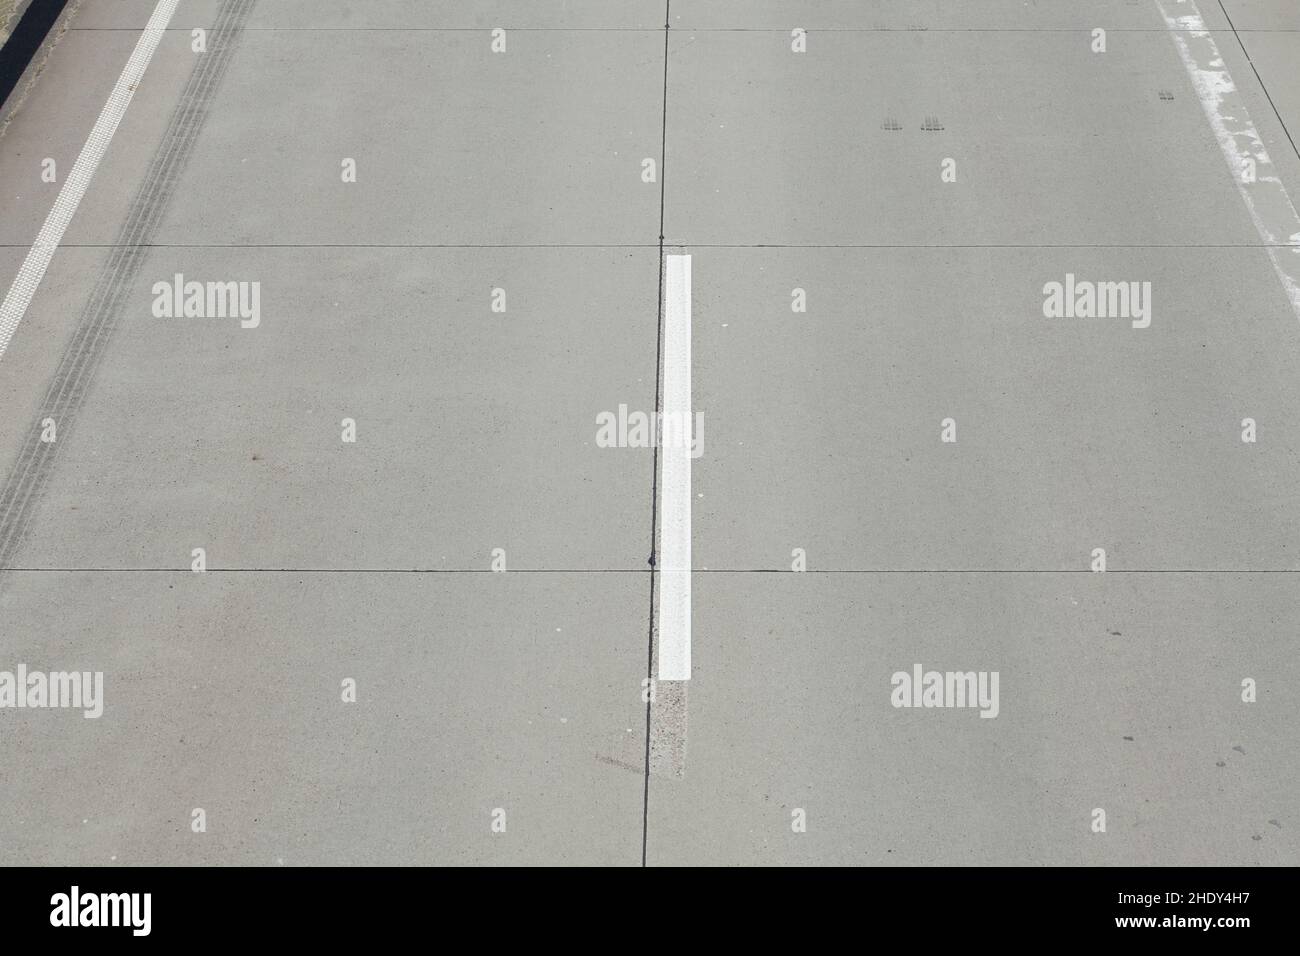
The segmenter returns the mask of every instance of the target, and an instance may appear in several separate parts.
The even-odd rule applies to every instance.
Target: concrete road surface
[[[1300,285],[1300,15],[1287,0],[800,0],[367,0],[73,0],[18,91],[0,139],[0,813],[0,864],[443,864],[1296,865],[1300,857]],[[676,450],[652,437],[673,369],[688,373],[695,450],[685,487],[664,465]],[[667,534],[689,546],[689,631],[660,613]],[[665,301],[664,264],[690,255],[689,310]],[[656,661],[666,648],[690,650],[691,679],[659,681]]]

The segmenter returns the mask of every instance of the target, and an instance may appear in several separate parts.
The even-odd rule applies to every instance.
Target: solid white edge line
[[[662,422],[674,427],[675,441],[660,443],[661,469],[660,499],[661,533],[659,588],[658,679],[662,681],[685,681],[691,678],[691,437],[694,433],[691,388],[691,255],[667,255],[665,267],[663,406]]]
[[[181,0],[160,0],[124,69],[112,91],[40,231],[0,307],[0,358],[4,354],[36,291],[93,176],[176,9]]]

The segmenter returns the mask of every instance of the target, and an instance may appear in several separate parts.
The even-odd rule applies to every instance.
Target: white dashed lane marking
[[[691,255],[667,255],[665,263],[663,424],[675,431],[674,441],[661,440],[660,514],[661,518],[659,612],[658,679],[665,682],[691,679],[691,441],[693,418],[691,388]]]

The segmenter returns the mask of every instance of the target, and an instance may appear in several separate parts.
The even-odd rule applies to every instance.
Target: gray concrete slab
[[[1291,633],[1297,583],[1292,576],[784,574],[696,574],[696,663],[688,690],[689,729],[682,775],[651,774],[648,855],[649,865],[1285,865],[1300,851],[1290,819],[1295,755],[1286,730],[1300,716]],[[891,675],[920,663],[927,671],[999,671],[999,716],[983,720],[976,709],[894,708]],[[1260,675],[1269,695],[1250,705],[1240,701],[1240,679]],[[1106,810],[1106,833],[1091,832],[1092,811]],[[794,810],[805,812],[806,832],[793,832]]]
[[[1300,11],[1294,5],[1281,0],[1223,0],[1223,6],[1237,30],[1256,31],[1300,31]]]
[[[1164,32],[1128,33],[1103,55],[1091,53],[1086,38],[1060,33],[830,33],[808,54],[792,54],[786,38],[763,33],[683,31],[671,36],[666,235],[676,244],[1184,244],[1258,241],[1256,232],[1234,189],[1197,98],[1189,94],[1161,100],[1161,92],[1186,91],[1188,79],[1170,39]],[[705,109],[682,109],[717,70],[735,81],[716,89]],[[956,182],[942,182],[944,159],[955,160]]]
[[[509,568],[641,570],[649,558],[652,457],[649,448],[603,448],[596,443],[600,412],[654,408],[656,249],[228,249],[158,248],[145,264],[85,409],[46,494],[41,533],[32,536],[20,559],[28,567],[188,567],[191,548],[204,546],[214,567],[487,569],[494,548],[504,548]],[[261,283],[261,325],[245,329],[238,318],[155,318],[153,283],[173,283],[176,276]],[[492,313],[493,288],[505,289],[506,313]],[[356,443],[343,442],[344,418],[356,422]]]
[[[1,596],[7,665],[25,661],[31,669],[82,668],[104,672],[103,714],[94,720],[70,711],[0,709],[0,748],[7,795],[0,823],[5,864],[57,865],[568,864],[638,865],[641,845],[642,776],[617,764],[630,736],[644,742],[643,676],[648,575],[201,575],[10,573]],[[206,811],[206,833],[191,830],[195,808]],[[342,701],[342,681],[355,680],[356,703]],[[505,810],[505,833],[491,831],[496,808]]]
[[[100,248],[62,248],[54,258],[38,293],[0,363],[0,405],[6,412],[0,416],[0,467],[8,468],[14,454],[30,430],[45,417],[41,408],[47,385],[57,366],[61,350],[70,339],[97,275],[108,258],[109,250]],[[0,272],[6,289],[20,268],[27,249],[7,247],[0,250]]]
[[[253,29],[467,30],[515,29],[528,30],[630,30],[663,31],[665,6],[657,0],[543,0],[522,4],[508,0],[481,0],[470,5],[456,0],[369,0],[362,8],[345,0],[280,0],[259,5],[249,23]]]
[[[1285,408],[1300,356],[1300,330],[1263,251],[1256,248],[1173,250],[1124,247],[1113,249],[699,249],[694,252],[696,407],[705,420],[704,453],[694,469],[696,562],[706,568],[789,568],[792,548],[804,548],[811,568],[836,569],[1086,569],[1094,547],[1105,548],[1113,567],[1295,569],[1300,512],[1290,505],[1300,437]],[[1044,319],[1042,287],[1069,274],[1141,277],[1152,284],[1152,326],[1135,330],[1130,319]],[[1268,434],[1252,445],[1240,440],[1244,418],[1268,422]],[[807,293],[807,313],[791,312],[795,288]],[[956,443],[942,442],[942,422],[954,419]]]
[[[530,34],[500,56],[490,52],[488,36],[469,32],[248,32],[201,136],[201,143],[156,240],[167,243],[268,244],[654,244],[658,236],[658,184],[642,182],[642,159],[659,157],[663,33],[558,31]],[[343,183],[341,163],[347,158],[357,161],[356,183]]]
[[[878,0],[866,4],[850,0],[672,0],[673,25],[691,29],[786,31],[800,26],[810,31],[911,31],[1014,32],[1090,31],[1098,27],[1113,31],[1147,31],[1164,29],[1151,0],[1094,0],[1084,3],[1068,0],[982,0],[978,5],[954,0]],[[1225,22],[1212,0],[1202,4],[1206,24],[1212,28]]]

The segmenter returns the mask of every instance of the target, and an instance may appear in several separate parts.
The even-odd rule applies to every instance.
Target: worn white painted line
[[[40,231],[0,307],[0,358],[4,354],[36,291],[93,176],[178,5],[181,0],[160,0],[124,69],[111,93]]]
[[[1277,173],[1216,44],[1193,0],[1155,0],[1168,28],[1243,199],[1260,236],[1267,246],[1276,272],[1296,314],[1300,319],[1300,217]]]
[[[688,729],[688,697],[689,681],[660,681],[653,706],[650,739],[649,771],[652,776],[683,778],[686,768]]]
[[[667,255],[665,264],[663,368],[663,413],[660,421],[674,431],[673,441],[661,440],[659,586],[658,679],[665,682],[691,679],[691,435],[693,431],[691,384],[691,255]]]

